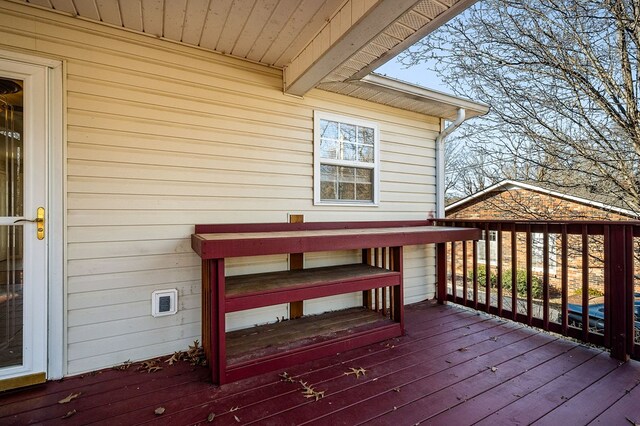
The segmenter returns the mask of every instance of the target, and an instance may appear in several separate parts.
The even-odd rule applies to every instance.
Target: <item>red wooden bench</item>
[[[293,363],[299,363],[402,335],[404,331],[402,260],[403,246],[478,239],[481,231],[475,229],[435,227],[428,221],[396,221],[392,222],[338,222],[196,225],[191,247],[202,257],[202,339],[213,382],[221,384],[269,371],[285,368]],[[232,332],[225,332],[225,313],[352,292],[363,291],[363,307],[334,311]],[[225,277],[225,259],[231,257],[341,250],[361,249],[363,262],[355,264]]]

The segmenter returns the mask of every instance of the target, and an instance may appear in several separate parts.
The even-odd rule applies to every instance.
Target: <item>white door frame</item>
[[[55,379],[63,377],[66,373],[66,298],[66,278],[64,266],[66,259],[64,223],[66,222],[65,207],[66,202],[65,181],[66,171],[65,162],[66,148],[64,135],[65,109],[66,104],[63,93],[64,70],[62,61],[13,51],[0,50],[0,59],[47,67],[47,89],[42,95],[46,97],[46,113],[47,127],[45,136],[47,157],[47,203],[48,207],[46,232],[48,267],[47,274],[48,288],[46,305],[47,319],[47,350],[45,363],[47,379]],[[34,212],[23,212],[28,218]]]

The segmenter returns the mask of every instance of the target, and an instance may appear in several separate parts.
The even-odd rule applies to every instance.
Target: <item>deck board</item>
[[[348,424],[414,424],[420,422],[435,424],[582,424],[630,424],[626,419],[640,421],[640,363],[633,361],[620,365],[606,353],[513,323],[454,307],[425,302],[406,307],[406,335],[288,368],[287,374],[327,393],[318,402],[302,397],[300,384],[281,381],[276,371],[221,386],[211,385],[207,368],[182,362],[154,373],[137,372],[135,364],[128,371],[106,370],[0,395],[0,424],[155,424],[164,425],[217,424],[312,424],[325,425]],[[358,378],[345,374],[350,367],[367,369],[366,374]],[[67,405],[56,402],[71,393],[83,393]],[[166,413],[158,417],[153,411],[161,405]],[[77,412],[67,419],[60,418],[72,409]],[[217,415],[210,424],[206,420],[210,413]]]

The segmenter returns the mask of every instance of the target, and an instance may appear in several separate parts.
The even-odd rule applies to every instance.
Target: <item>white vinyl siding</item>
[[[65,301],[67,375],[110,366],[126,361],[150,358],[182,350],[200,336],[200,259],[189,247],[194,223],[286,222],[289,213],[305,215],[305,221],[423,220],[435,207],[435,142],[440,120],[315,89],[302,99],[282,95],[282,73],[277,70],[32,8],[0,1],[0,49],[7,48],[65,60],[65,121],[66,288]],[[378,123],[380,141],[380,198],[377,210],[364,206],[313,206],[313,111],[322,110]],[[435,292],[434,248],[420,246],[405,249],[405,301],[409,303],[433,296]],[[229,260],[229,274],[285,269],[288,261],[285,255]],[[159,318],[151,317],[151,292],[174,288],[179,292],[178,314]],[[229,329],[250,325],[286,315],[285,304],[258,312],[236,313],[228,317]],[[356,253],[307,255],[306,264],[351,260]],[[346,303],[357,303],[359,297],[353,294]],[[309,310],[319,309],[316,301],[310,301]]]

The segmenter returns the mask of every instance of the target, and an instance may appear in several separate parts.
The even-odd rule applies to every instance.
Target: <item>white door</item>
[[[1,384],[18,380],[17,385],[33,383],[44,380],[47,366],[47,148],[47,67],[0,59],[0,389],[13,386]]]

